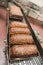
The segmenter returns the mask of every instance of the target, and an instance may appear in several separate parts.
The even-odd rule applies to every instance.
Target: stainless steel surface
[[[39,56],[37,57],[32,57],[28,59],[30,60],[19,61],[11,63],[10,64],[10,65],[43,65],[43,63],[41,64],[41,62],[42,62],[40,57]]]

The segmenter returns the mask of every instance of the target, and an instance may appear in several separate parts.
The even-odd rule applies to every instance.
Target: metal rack
[[[28,58],[30,59],[28,60],[21,61],[10,63],[10,65],[41,65],[41,59],[39,56],[37,57]],[[43,65],[43,64],[42,63],[42,65]]]
[[[22,60],[21,62],[19,59],[17,62],[14,59],[13,60],[10,60],[11,62],[9,62],[10,65],[43,65],[43,58],[42,57],[43,56],[43,53],[41,54],[41,52],[40,52],[42,50],[42,52],[43,52],[42,48],[41,50],[40,49],[38,49],[39,50],[39,55],[37,57],[29,57],[29,59],[28,60]],[[27,18],[26,17],[25,13],[23,12],[23,10],[21,9],[22,13],[23,13],[25,21],[27,21],[26,23],[29,24],[28,26],[31,25],[28,22]],[[33,37],[36,38],[37,41],[39,41],[37,40],[37,37]],[[8,44],[9,44],[9,40],[8,40]],[[39,46],[40,46],[40,42],[39,42]],[[30,30],[30,31],[33,32]],[[36,46],[38,46],[36,45]],[[15,3],[16,4],[16,3]],[[16,6],[17,6],[17,5]],[[41,47],[40,47],[41,48]],[[8,50],[9,51],[9,50]]]
[[[7,64],[10,65],[8,64],[13,65],[43,65],[43,62],[41,61],[43,61],[40,56],[36,56],[38,57],[29,57],[28,60],[24,60],[20,61],[19,59],[19,61],[11,60],[11,62],[9,62],[9,60],[8,61],[9,63]],[[8,12],[8,25],[9,23],[9,10]],[[8,50],[9,48],[9,37],[8,39]],[[10,59],[8,58],[9,56],[8,57],[9,54],[8,52],[7,58]],[[2,3],[1,5],[3,6]],[[9,24],[8,27],[9,28]],[[7,51],[9,52],[9,50]],[[9,30],[10,29],[8,29],[8,30]]]
[[[36,56],[34,57],[30,57],[26,60],[22,60],[16,61],[13,59],[14,60],[9,60],[11,61],[10,64],[11,65],[41,65],[41,61],[42,61],[40,56]],[[38,31],[34,30],[34,31],[38,38],[39,38],[40,34],[39,35]],[[40,41],[40,40],[39,39],[39,41]],[[43,64],[42,63],[42,65],[43,65]]]

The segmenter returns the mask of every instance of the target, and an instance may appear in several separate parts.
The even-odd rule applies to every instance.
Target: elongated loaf
[[[12,46],[10,49],[10,57],[12,58],[16,58],[19,57],[17,58],[22,57],[27,57],[34,54],[37,54],[38,51],[35,45],[14,45],[16,46]]]
[[[15,35],[11,35],[10,39],[10,43],[13,44],[32,44],[33,43],[33,39],[31,35],[21,34],[17,34]]]
[[[10,34],[30,34],[30,32],[28,28],[10,28]]]
[[[15,21],[11,21],[13,22],[10,22],[10,28],[15,28],[13,27],[22,28],[27,28],[28,27],[26,23],[19,22]]]
[[[19,7],[15,6],[14,4],[10,4],[9,7],[10,12],[10,16],[18,15],[19,16],[23,16],[21,11]]]

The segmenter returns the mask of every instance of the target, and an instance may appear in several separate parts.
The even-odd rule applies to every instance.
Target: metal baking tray
[[[39,54],[35,55],[36,56],[31,56],[27,58],[10,58],[10,49],[9,51],[10,46],[9,41],[10,38],[9,35],[10,37],[9,32],[8,30],[8,52],[9,64],[12,65],[42,65],[43,64],[42,61],[41,56],[40,58]],[[9,23],[10,23],[10,22],[9,21]]]
[[[7,37],[8,45],[8,53],[9,63],[13,65],[21,65],[19,64],[24,65],[25,64],[26,65],[30,65],[28,64],[33,65],[31,64],[36,65],[43,65],[43,63],[39,53],[37,53],[39,54],[34,57],[32,56],[33,57],[23,58],[12,58],[11,60],[10,55],[10,49],[9,51],[10,47],[10,40],[9,42],[10,38],[9,28],[11,28],[9,26],[11,18],[10,20],[9,15],[10,15],[8,10],[8,39]],[[23,62],[24,64],[21,63]],[[12,19],[13,19],[13,18],[12,17]],[[24,63],[24,62],[25,62],[26,63]]]

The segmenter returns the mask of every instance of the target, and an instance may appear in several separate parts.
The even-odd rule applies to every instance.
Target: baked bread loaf
[[[26,23],[14,21],[10,22],[10,28],[15,28],[13,27],[22,28],[27,28],[28,27]]]
[[[21,34],[14,34],[16,35],[11,35],[10,40],[10,44],[32,44],[33,43],[33,39],[31,35]]]
[[[38,52],[38,51],[35,45],[14,45],[16,46],[12,46],[10,49],[10,57],[13,58],[17,58],[22,57],[20,58],[24,57],[27,57],[31,55],[39,53]]]
[[[29,34],[30,35],[31,34],[28,28],[10,28],[10,34]]]
[[[15,16],[15,15],[19,16],[23,16],[21,11],[20,8],[11,3],[9,5],[10,16]]]

